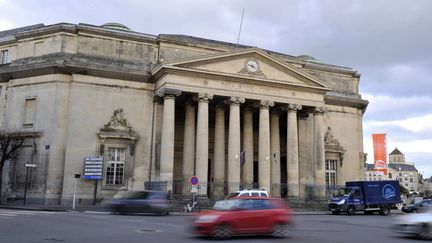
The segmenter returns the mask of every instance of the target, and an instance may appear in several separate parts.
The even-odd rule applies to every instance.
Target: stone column
[[[271,193],[272,196],[281,197],[280,191],[281,177],[280,154],[280,133],[279,114],[279,110],[274,108],[271,112],[271,141],[270,145],[271,149]]]
[[[215,195],[220,196],[218,195],[223,195],[224,190],[225,172],[225,108],[222,104],[216,105],[215,118],[215,124],[214,147],[214,156],[213,163],[214,179],[213,183]]]
[[[242,174],[243,184],[246,188],[251,189],[253,182],[253,173],[254,153],[253,148],[254,150],[253,143],[253,107],[247,107],[244,109],[243,130],[243,146],[245,159],[244,157],[244,163],[242,169]]]
[[[228,192],[230,193],[239,190],[240,182],[240,104],[245,102],[245,99],[241,97],[231,97],[229,101],[230,105],[229,129],[228,148],[228,175],[227,179],[228,183]]]
[[[323,117],[324,111],[323,107],[316,107],[314,114],[314,148],[315,170],[315,182],[316,190],[320,189],[318,195],[322,195],[325,190],[323,189],[325,185],[325,170],[324,166],[325,162],[324,133],[324,126]]]
[[[186,101],[185,106],[185,119],[184,128],[183,151],[183,194],[190,194],[190,188],[188,187],[191,176],[195,175],[194,169],[195,155],[195,121],[196,123],[195,116],[195,104],[190,101]]]
[[[259,103],[260,107],[259,128],[259,159],[258,163],[259,171],[259,187],[264,189],[270,192],[271,186],[271,175],[270,170],[271,172],[270,149],[270,131],[269,112],[269,108],[275,105],[273,101],[264,100]]]
[[[201,188],[199,194],[203,195],[207,195],[208,169],[208,151],[209,133],[209,129],[208,116],[209,118],[208,105],[209,101],[213,98],[213,94],[203,93],[199,93],[195,98],[198,102],[198,112],[196,138],[196,162],[195,166],[196,176],[198,177]]]
[[[158,95],[164,97],[164,103],[162,123],[161,153],[160,160],[160,180],[167,183],[166,191],[172,191],[173,172],[174,164],[174,145],[175,123],[175,94],[169,92],[163,91]]]
[[[287,197],[293,197],[298,198],[299,196],[299,163],[299,147],[298,132],[297,111],[302,109],[302,106],[298,104],[290,104],[284,108],[287,110],[287,190]]]

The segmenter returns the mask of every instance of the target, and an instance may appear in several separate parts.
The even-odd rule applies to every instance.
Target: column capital
[[[227,105],[223,102],[217,102],[215,105],[215,109],[218,110],[225,110],[226,106]]]
[[[253,113],[255,109],[256,108],[251,105],[248,104],[244,106],[244,112],[247,113]]]
[[[207,93],[199,93],[194,96],[194,100],[198,101],[199,102],[208,102],[208,101],[213,99],[213,94]]]
[[[225,100],[225,103],[228,104],[238,104],[245,103],[245,98],[243,97],[235,96],[231,96],[230,98]]]
[[[326,112],[324,108],[325,107],[315,107],[314,111],[313,112],[314,115],[322,115]]]
[[[188,109],[195,109],[195,104],[193,100],[188,99],[188,100],[185,101],[185,108]]]
[[[180,96],[181,94],[181,90],[174,89],[168,88],[164,88],[156,92],[156,96],[166,99],[167,98],[174,99],[176,95],[177,96]]]
[[[291,111],[296,112],[302,109],[302,105],[298,104],[288,104],[282,108],[284,109],[282,110],[290,112]]]
[[[262,100],[258,102],[257,101],[256,106],[259,107],[261,109],[269,109],[269,108],[274,106],[274,101],[266,100]]]

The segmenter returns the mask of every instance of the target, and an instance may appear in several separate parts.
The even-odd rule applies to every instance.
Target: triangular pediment
[[[155,68],[154,73],[163,68],[180,68],[178,69],[200,72],[207,72],[213,74],[224,75],[234,77],[257,79],[276,81],[294,85],[313,87],[324,89],[332,89],[327,83],[316,78],[304,72],[299,68],[291,64],[282,61],[256,48],[252,48],[245,50],[226,53],[222,53],[175,62],[167,63]]]

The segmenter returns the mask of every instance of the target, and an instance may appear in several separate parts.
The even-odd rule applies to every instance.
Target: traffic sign
[[[190,179],[190,183],[193,185],[198,185],[198,183],[199,181],[197,176],[192,176]]]
[[[103,177],[103,158],[101,157],[85,157],[84,160],[84,168],[83,179],[98,180],[102,179]]]

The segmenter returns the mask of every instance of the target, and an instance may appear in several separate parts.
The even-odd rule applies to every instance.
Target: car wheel
[[[233,233],[230,226],[226,224],[223,224],[215,226],[215,228],[213,232],[213,238],[217,240],[229,239],[230,238],[233,236]]]
[[[291,236],[292,234],[293,228],[292,230],[292,225],[291,225],[284,223],[278,223],[273,226],[272,235],[273,237],[278,238],[286,238]]]
[[[353,206],[349,206],[347,209],[347,214],[350,215],[354,215],[355,213],[355,207]]]
[[[381,215],[385,216],[389,214],[390,211],[388,207],[387,206],[383,206],[382,208],[381,206],[380,215]]]
[[[431,238],[432,235],[431,234],[430,229],[427,224],[424,224],[420,226],[420,231],[417,235],[418,238],[423,239],[427,239]]]

